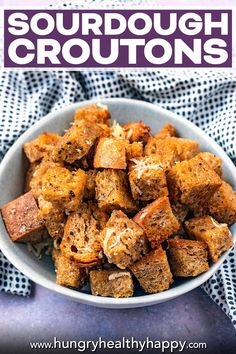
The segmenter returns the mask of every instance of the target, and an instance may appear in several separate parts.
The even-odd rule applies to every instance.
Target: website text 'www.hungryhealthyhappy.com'
[[[48,342],[30,342],[30,348],[38,350],[40,349],[44,350],[47,349],[68,349],[77,350],[80,352],[90,351],[91,352],[95,352],[99,350],[107,350],[111,349],[116,350],[135,350],[138,352],[142,352],[145,350],[155,350],[160,353],[171,352],[184,352],[185,349],[192,350],[206,349],[208,345],[204,342],[192,342],[176,340],[161,340],[163,341],[156,340],[152,340],[148,337],[143,340],[137,340],[133,337],[129,338],[123,337],[119,340],[105,340],[100,337],[96,340],[81,340],[77,341],[73,340],[60,340],[54,337],[52,341]]]

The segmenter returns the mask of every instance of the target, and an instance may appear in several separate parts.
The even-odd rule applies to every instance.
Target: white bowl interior
[[[159,294],[145,295],[139,287],[135,294],[135,297],[126,299],[117,299],[96,297],[89,294],[89,288],[87,287],[80,291],[65,288],[55,284],[55,275],[53,266],[49,257],[44,257],[40,260],[26,250],[26,245],[14,243],[10,240],[2,220],[0,217],[0,247],[9,260],[20,270],[35,282],[39,284],[75,300],[94,305],[104,307],[120,308],[129,307],[138,307],[157,303],[165,301],[180,295],[200,285],[205,281],[213,274],[223,261],[227,254],[222,255],[218,263],[211,266],[209,271],[195,278],[183,279],[177,279],[169,290]],[[117,120],[121,124],[130,121],[137,121],[141,120],[145,123],[151,126],[153,132],[157,131],[166,123],[172,123],[177,129],[179,136],[199,141],[201,151],[208,151],[214,153],[223,160],[224,179],[236,188],[236,180],[235,167],[228,157],[220,147],[197,127],[185,119],[151,104],[139,101],[126,99],[105,99],[99,101],[104,104],[108,105],[113,119]],[[77,103],[73,105],[52,113],[45,117],[23,134],[8,152],[0,166],[1,206],[19,196],[23,193],[23,189],[25,174],[28,164],[23,152],[22,147],[25,142],[30,141],[45,131],[61,133],[70,126],[76,108],[80,107],[92,102]],[[236,239],[236,225],[231,227],[234,240]]]

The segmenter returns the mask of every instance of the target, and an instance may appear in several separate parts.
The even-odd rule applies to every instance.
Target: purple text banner
[[[13,10],[4,10],[4,66],[10,68],[26,67],[31,68],[124,68],[185,67],[232,67],[232,10],[226,10],[140,10],[27,10],[15,9]]]

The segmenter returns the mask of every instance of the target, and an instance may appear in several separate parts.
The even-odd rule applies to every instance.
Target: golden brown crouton
[[[4,205],[1,209],[2,216],[7,230],[11,239],[18,242],[38,242],[42,241],[45,236],[45,232],[44,223],[42,217],[32,193],[28,192],[20,197]]]
[[[199,153],[199,144],[195,141],[190,140],[182,138],[172,137],[168,137],[164,139],[158,138],[150,138],[145,148],[145,155],[155,154],[161,156],[171,156],[171,151],[173,156],[172,159],[175,159],[175,161],[181,161],[188,160],[192,158]]]
[[[121,269],[125,269],[139,259],[144,254],[147,252],[147,247],[146,238],[144,233],[142,229],[134,222],[127,217],[122,211],[114,210],[111,215],[102,234],[102,244],[104,252],[107,257],[109,262],[117,265]]]
[[[150,138],[144,150],[144,155],[147,156],[155,155],[159,158],[164,169],[167,170],[173,166],[178,162],[180,161],[180,158],[176,146],[172,144],[160,144],[159,142],[166,139],[162,139]]]
[[[151,135],[150,131],[150,127],[146,125],[141,121],[137,122],[131,122],[124,125],[123,126],[123,131],[124,129],[126,139],[130,141],[131,143],[136,142],[141,142],[145,145],[147,143],[148,139]]]
[[[184,223],[185,229],[188,235],[200,241],[204,241],[208,246],[209,252],[210,257],[213,262],[217,262],[221,254],[225,251],[229,249],[233,246],[233,242],[230,231],[227,224],[220,224],[214,219],[210,215],[206,216],[194,218],[189,220]]]
[[[114,270],[93,270],[89,272],[90,279],[91,291],[93,295],[105,296],[117,298],[129,297],[133,295],[133,284],[132,277],[129,271],[122,271],[118,269]]]
[[[48,201],[56,204],[67,212],[74,211],[78,208],[83,196],[86,183],[86,175],[83,170],[79,170],[71,172],[67,169],[63,167],[55,167],[51,169],[48,169],[42,177],[42,187],[41,189],[43,198]]]
[[[211,198],[208,204],[208,207],[211,214],[213,214],[216,219],[220,222],[226,223],[230,225],[236,222],[236,191],[234,191],[230,185],[224,181],[222,181],[222,185],[220,187],[214,194]]]
[[[77,262],[64,255],[60,250],[56,249],[54,249],[52,254],[55,265],[56,277],[56,283],[62,286],[70,287],[75,288],[81,288],[85,285],[86,277],[86,273],[84,268],[80,268]]]
[[[56,144],[62,139],[59,135],[51,133],[46,132],[44,133],[34,140],[30,142],[24,144],[24,151],[27,157],[31,163],[33,163],[40,160],[44,157],[47,156],[51,156]]]
[[[138,159],[143,157],[143,144],[140,142],[134,142],[130,144],[127,144],[126,150],[127,156],[127,161],[129,161],[133,159]]]
[[[179,230],[180,226],[176,218],[173,213],[170,204],[169,199],[167,196],[159,198],[150,204],[149,204],[136,214],[133,219],[137,224],[141,226],[146,234],[148,239],[151,243],[151,247],[154,248],[158,247],[160,244],[172,234],[177,232]]]
[[[222,175],[222,160],[218,157],[213,154],[212,154],[208,152],[201,152],[195,157],[197,161],[198,157],[199,159],[203,159],[209,166],[212,169],[221,177]]]
[[[168,289],[172,283],[173,279],[168,262],[167,258],[166,253],[161,246],[157,249],[152,251],[147,255],[143,257],[137,262],[130,267],[131,270],[135,276],[146,293],[156,293],[161,292]]]
[[[66,218],[64,212],[57,205],[47,201],[41,196],[39,196],[38,201],[39,208],[46,227],[50,236],[57,239],[63,237]]]
[[[35,199],[37,199],[42,193],[42,180],[43,176],[47,171],[48,169],[52,169],[56,167],[62,167],[64,166],[60,163],[55,163],[46,159],[43,159],[35,168],[35,169],[32,175],[31,176],[31,180],[29,181],[29,185],[30,189],[32,192]]]
[[[171,270],[174,276],[185,277],[189,277],[196,276],[206,271],[210,268],[207,260],[208,256],[208,249],[206,243],[204,242],[192,240],[180,239],[175,238],[168,240],[168,258]]]
[[[70,214],[67,220],[64,231],[64,236],[60,245],[61,250],[63,254],[72,259],[78,262],[82,267],[91,266],[97,264],[101,262],[103,257],[101,243],[101,233],[104,226],[104,219],[107,220],[108,219],[107,215],[103,212],[98,210],[92,203],[82,203],[78,210],[74,213]]]
[[[57,145],[54,150],[53,159],[56,161],[64,161],[68,163],[72,163],[86,155],[94,144],[97,138],[101,135],[103,131],[101,127],[94,123],[90,121],[82,120],[77,120],[71,128],[67,130],[67,131],[64,135],[61,140]]]
[[[94,159],[94,168],[102,168],[121,169],[126,169],[127,164],[126,159],[126,145],[124,142],[124,140],[112,138],[101,138],[98,143],[97,147],[96,148]]]
[[[171,199],[176,200],[183,204],[190,205],[204,205],[212,196],[220,186],[222,182],[219,176],[211,169],[210,169],[208,164],[204,161],[195,157],[188,161],[185,161],[178,163],[167,172],[167,181],[169,192]]]
[[[108,169],[97,173],[96,180],[96,197],[98,204],[99,208],[104,210],[110,212],[115,209],[122,209],[123,211],[130,212],[137,210],[137,203],[133,200],[128,181],[128,176],[124,171]]]
[[[86,176],[87,178],[84,193],[84,199],[89,199],[91,200],[95,198],[96,178],[97,172],[97,171],[93,169],[86,171]]]
[[[138,159],[132,159],[132,161],[135,164],[130,168],[129,177],[132,195],[135,200],[141,200],[145,201],[157,199],[159,197],[168,195],[167,183],[164,169],[158,156],[153,155]]]
[[[175,137],[176,135],[176,130],[174,126],[172,124],[168,123],[169,124],[164,125],[162,129],[155,135],[155,138],[161,138],[161,139],[169,137]]]
[[[109,125],[110,115],[110,113],[107,106],[102,104],[97,103],[99,104],[96,104],[85,106],[76,110],[74,118],[75,122],[82,120],[90,121],[94,123]]]

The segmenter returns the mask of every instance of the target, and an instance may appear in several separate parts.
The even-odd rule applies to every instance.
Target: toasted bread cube
[[[11,239],[18,242],[40,242],[44,239],[45,235],[45,231],[44,222],[39,209],[33,196],[32,192],[29,192],[16,199],[4,205],[1,209],[2,216],[7,230]]]
[[[86,199],[90,200],[95,198],[95,194],[96,182],[97,171],[93,169],[86,171],[86,174],[87,178],[84,193],[84,199]]]
[[[165,139],[159,138],[150,138],[145,148],[145,155],[155,154],[161,156],[167,156],[173,154],[173,160],[175,156],[175,161],[181,161],[188,160],[192,158],[199,153],[199,144],[195,141],[190,140],[182,138],[172,137],[166,137]]]
[[[131,273],[128,271],[122,271],[118,269],[116,270],[104,270],[93,270],[89,272],[90,279],[91,291],[93,295],[96,295],[109,297],[120,298],[129,297],[133,295],[134,288]]]
[[[125,269],[136,261],[141,258],[141,256],[147,252],[147,241],[144,233],[141,227],[127,217],[122,211],[114,210],[112,213],[110,218],[107,223],[106,227],[103,231],[102,236],[102,244],[104,252],[107,257],[109,262],[114,264],[121,269]]]
[[[212,169],[221,177],[222,175],[222,160],[218,157],[213,154],[212,154],[208,152],[201,152],[195,156],[196,160],[199,158],[199,159],[203,159],[209,166]]]
[[[176,135],[176,130],[174,126],[172,124],[168,123],[169,124],[164,125],[162,129],[155,135],[155,138],[161,138],[161,139],[169,137],[175,137]]]
[[[208,207],[211,214],[213,214],[216,219],[220,222],[226,223],[230,225],[236,222],[236,191],[234,191],[230,185],[224,181],[222,181],[222,185],[221,186],[214,194],[211,198],[208,204]]]
[[[168,240],[168,258],[171,270],[174,276],[185,277],[193,277],[205,272],[209,269],[208,258],[208,250],[206,242],[199,241],[174,238]]]
[[[76,110],[74,118],[75,122],[82,120],[90,121],[94,123],[109,125],[110,115],[110,113],[107,106],[99,103],[91,105],[90,105],[80,108]]]
[[[40,163],[36,162],[32,163],[31,163],[26,173],[24,187],[24,193],[26,193],[30,191],[31,189],[30,185],[33,178],[34,174],[38,168]]]
[[[99,208],[109,212],[115,209],[121,209],[127,212],[131,212],[137,210],[137,205],[133,199],[131,193],[129,186],[127,174],[124,171],[108,169],[97,173],[96,180],[96,197],[98,204]]]
[[[135,200],[141,200],[145,201],[157,199],[159,197],[168,195],[168,192],[166,179],[165,172],[158,156],[153,155],[138,159],[132,159],[135,165],[131,167],[129,174],[129,178],[131,189],[132,195]]]
[[[163,144],[159,142],[167,139],[162,139],[150,138],[148,141],[147,145],[145,146],[144,153],[145,156],[150,156],[154,155],[158,157],[164,169],[167,170],[173,166],[178,162],[180,161],[180,159],[177,148],[175,145],[171,144]]]
[[[64,233],[64,228],[66,220],[65,214],[64,214],[63,210],[56,205],[52,203],[47,201],[41,196],[39,196],[38,201],[39,208],[46,228],[48,231],[49,235],[53,238],[62,238]]]
[[[44,199],[48,201],[56,204],[60,207],[64,209],[68,212],[76,210],[81,202],[84,192],[86,181],[86,173],[82,170],[78,170],[74,172],[71,172],[67,169],[63,167],[55,167],[51,169],[48,169],[42,178],[42,195]]]
[[[98,144],[96,148],[94,159],[94,168],[100,168],[121,169],[126,169],[127,164],[126,161],[126,145],[123,140],[119,139],[111,138],[100,138]]]
[[[58,161],[64,161],[68,163],[72,163],[80,159],[87,154],[97,139],[102,133],[103,129],[96,124],[90,121],[82,120],[77,120],[74,124],[64,135],[61,140],[57,145],[54,150],[53,160]]]
[[[190,160],[178,163],[167,172],[167,181],[169,192],[171,199],[176,200],[183,204],[190,205],[204,205],[212,196],[220,186],[222,182],[219,176],[211,169],[210,169],[208,164],[204,161],[195,157]]]
[[[130,144],[127,144],[126,150],[127,156],[127,160],[129,161],[133,159],[139,159],[143,157],[143,144],[140,142],[134,142]]]
[[[131,143],[136,142],[141,142],[144,144],[146,144],[148,140],[151,135],[150,131],[150,127],[146,125],[141,121],[137,122],[131,122],[124,125],[123,126],[123,131],[124,129],[126,139],[130,141]]]
[[[154,248],[159,247],[160,244],[172,234],[177,232],[179,230],[180,226],[178,221],[173,213],[168,197],[165,196],[160,198],[149,204],[136,214],[133,219],[138,225],[142,227],[148,239],[151,243],[151,247]]]
[[[219,223],[209,215],[207,216],[193,218],[189,220],[184,223],[185,229],[188,235],[200,241],[204,241],[208,246],[209,252],[210,257],[213,262],[217,262],[221,254],[225,251],[229,249],[233,246],[233,242],[230,231],[227,224],[221,224]]]
[[[161,246],[157,249],[152,251],[130,267],[130,269],[135,276],[142,287],[146,293],[156,293],[161,292],[169,288],[173,281],[172,273],[171,273],[167,258],[166,253]]]
[[[64,231],[64,235],[60,246],[62,253],[68,257],[78,262],[81,267],[92,266],[101,263],[103,257],[102,253],[101,240],[101,233],[105,224],[104,219],[107,220],[108,219],[107,215],[103,212],[99,210],[91,203],[82,203],[78,210],[75,212],[70,214],[67,220]]]
[[[54,261],[56,274],[56,283],[62,286],[74,288],[81,288],[85,285],[86,277],[86,273],[84,268],[80,268],[77,262],[64,255],[61,251],[57,249],[53,249],[53,251],[52,256]]]
[[[170,201],[171,205],[172,211],[175,216],[180,224],[182,224],[186,217],[189,211],[189,210],[188,206],[182,204],[177,201],[173,200]]]
[[[27,157],[31,163],[33,163],[42,159],[43,157],[52,155],[52,153],[57,143],[62,139],[59,135],[46,132],[45,132],[34,140],[30,142],[24,144],[24,151]]]

